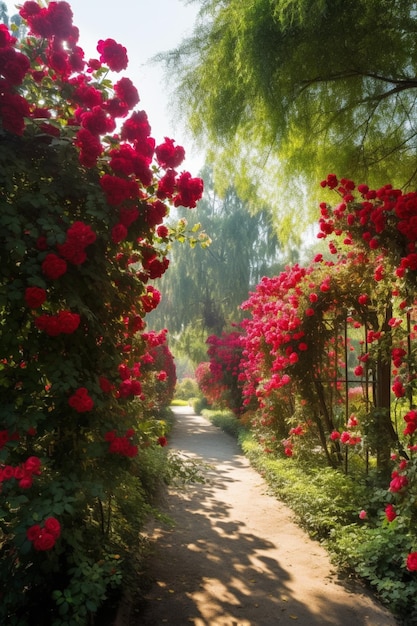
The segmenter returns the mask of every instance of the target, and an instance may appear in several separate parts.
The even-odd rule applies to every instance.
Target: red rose
[[[100,178],[100,184],[107,197],[107,202],[112,205],[117,205],[123,203],[125,200],[137,198],[139,195],[139,187],[135,180],[128,180],[115,176],[113,176],[106,174]]]
[[[119,219],[120,223],[124,225],[127,228],[139,218],[139,210],[135,207],[126,208],[128,207],[121,207],[119,213]]]
[[[32,542],[36,540],[39,536],[41,532],[41,527],[37,524],[36,524],[27,529],[26,534],[27,538]]]
[[[0,48],[5,48],[11,46],[16,42],[16,38],[11,35],[8,28],[5,24],[0,24]]]
[[[80,315],[76,313],[72,313],[69,311],[63,310],[58,313],[57,318],[57,322],[61,333],[68,334],[72,334],[78,327],[80,323]]]
[[[95,106],[91,111],[87,111],[81,114],[81,125],[88,130],[94,135],[102,135],[111,132],[115,129],[115,121],[109,116],[106,113],[100,106]]]
[[[393,505],[391,504],[387,504],[385,508],[385,514],[388,521],[391,522],[397,517],[397,514]]]
[[[41,529],[39,536],[33,541],[34,548],[39,551],[46,551],[50,550],[54,547],[56,540],[54,536],[51,533],[44,529]]]
[[[126,68],[128,64],[128,60],[126,48],[109,37],[108,39],[98,41],[97,50],[100,55],[100,61],[108,65],[109,69],[113,71],[118,72]]]
[[[52,517],[45,519],[44,526],[44,527],[56,540],[60,535],[61,531],[61,527],[59,522],[56,518]]]
[[[169,233],[169,232],[168,228],[165,225],[161,224],[163,225],[159,225],[157,229],[157,235],[162,238],[167,238]]]
[[[94,406],[94,402],[88,394],[88,389],[81,387],[69,398],[68,402],[71,407],[79,413],[91,411]]]
[[[67,264],[65,260],[50,252],[46,257],[42,264],[42,271],[48,278],[53,279],[57,279],[61,276],[66,273],[67,269]]]
[[[114,90],[119,99],[123,102],[126,103],[129,108],[133,108],[140,100],[138,92],[136,88],[132,82],[129,78],[123,78],[114,84]]]
[[[151,129],[146,112],[144,111],[135,111],[124,123],[121,130],[121,140],[132,142],[143,140],[150,136]]]
[[[167,215],[168,211],[167,207],[164,203],[158,200],[151,204],[147,204],[146,209],[145,218],[148,225],[153,228],[162,222],[164,217]]]
[[[128,233],[127,228],[123,224],[119,223],[120,224],[117,224],[113,227],[111,232],[111,236],[113,243],[117,244],[126,239]]]
[[[87,128],[81,128],[77,133],[75,141],[75,145],[80,148],[80,163],[86,167],[94,167],[96,164],[98,159],[102,153],[103,149],[102,145],[98,137],[90,132]]]
[[[204,185],[202,178],[192,178],[190,172],[183,172],[179,177],[177,181],[178,194],[174,199],[174,206],[182,206],[190,208],[195,208],[197,202],[202,196]]]
[[[185,157],[185,149],[181,146],[174,146],[174,140],[165,137],[165,142],[156,147],[155,152],[159,165],[165,169],[171,168],[176,169],[184,161]]]
[[[1,73],[8,83],[15,85],[20,85],[29,69],[30,69],[30,62],[27,56],[11,48],[4,48],[0,47],[0,61]],[[1,37],[1,30],[0,32],[0,39]]]
[[[32,456],[31,455],[24,463],[24,470],[29,473],[31,474],[40,475],[41,471],[40,472],[41,463],[40,459],[38,457]]]
[[[160,446],[163,447],[167,446],[168,444],[167,438],[164,436],[162,436],[158,438],[157,441]]]
[[[30,108],[28,103],[23,97],[18,94],[5,93],[0,96],[0,116],[3,128],[7,131],[17,135],[22,135],[25,127],[25,123],[24,118],[30,116]]]
[[[28,287],[25,292],[25,301],[29,307],[35,309],[40,307],[45,301],[47,296],[45,290],[41,288],[37,287]]]
[[[159,180],[158,185],[157,196],[162,200],[166,198],[171,198],[173,194],[175,189],[176,180],[176,174],[174,170],[168,170],[164,176]]]
[[[417,552],[413,552],[407,555],[406,566],[409,571],[417,571]]]

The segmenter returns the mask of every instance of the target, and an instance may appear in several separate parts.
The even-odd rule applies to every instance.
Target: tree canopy
[[[306,184],[318,190],[318,182],[332,172],[376,185],[389,180],[400,186],[415,184],[417,177],[416,159],[417,133],[415,117],[417,78],[417,4],[410,0],[197,0],[202,4],[193,34],[179,48],[163,56],[175,81],[179,107],[187,112],[193,133],[208,146],[218,180],[232,176],[239,193],[259,206],[259,186],[264,187],[260,195],[274,202],[278,216],[286,215],[289,228],[293,228],[302,215],[299,202]],[[289,197],[296,198],[289,217]]]
[[[276,271],[280,251],[277,238],[271,226],[271,216],[266,210],[251,215],[245,202],[239,198],[234,188],[230,187],[222,197],[218,196],[213,187],[212,174],[208,168],[202,173],[205,180],[205,193],[198,207],[198,215],[189,212],[185,215],[190,229],[197,220],[211,239],[211,245],[206,248],[199,247],[192,250],[192,260],[188,246],[175,246],[170,256],[170,276],[166,275],[158,284],[162,297],[158,310],[150,313],[152,327],[168,327],[173,334],[182,335],[181,342],[185,351],[192,356],[210,333],[220,334],[232,322],[238,322],[242,317],[240,305],[263,276]],[[195,342],[197,348],[191,348]]]

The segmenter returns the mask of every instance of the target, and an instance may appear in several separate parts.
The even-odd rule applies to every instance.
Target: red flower
[[[40,307],[45,301],[47,296],[45,290],[41,288],[37,287],[28,287],[25,292],[25,301],[29,307],[35,309]]]
[[[41,528],[40,525],[36,524],[37,525],[33,525],[27,529],[26,534],[28,540],[32,542],[38,538],[41,532]]]
[[[128,233],[127,228],[123,224],[119,223],[120,224],[117,224],[113,227],[111,232],[111,236],[113,243],[117,244],[126,239]]]
[[[171,168],[176,169],[184,161],[185,155],[185,149],[181,146],[174,146],[174,140],[169,138],[165,137],[165,142],[156,147],[155,152],[157,160],[160,166],[166,169]]]
[[[6,81],[8,83],[12,85],[20,85],[29,69],[30,69],[30,62],[27,56],[11,48],[0,47],[0,73]],[[2,31],[0,31],[0,40],[1,36]]]
[[[54,536],[51,533],[44,529],[41,529],[38,537],[34,539],[33,544],[35,550],[40,551],[49,551],[55,546],[56,540]]]
[[[94,405],[94,402],[88,394],[88,390],[83,387],[77,389],[75,393],[69,398],[68,402],[71,407],[78,412],[81,413],[91,411]]]
[[[139,197],[139,188],[136,181],[124,179],[116,176],[112,176],[106,173],[100,180],[100,184],[106,195],[108,204],[115,205],[120,204],[126,200]]]
[[[408,479],[406,476],[398,474],[398,472],[393,472],[392,475],[392,479],[390,483],[389,490],[391,492],[395,493],[400,491],[408,485]]]
[[[103,149],[102,145],[98,137],[92,133],[86,128],[81,128],[77,133],[75,141],[75,145],[80,148],[80,156],[79,156],[81,164],[87,167],[94,167],[96,164],[98,159],[102,153]]]
[[[3,127],[7,131],[17,135],[22,135],[25,127],[25,118],[30,116],[30,108],[28,103],[23,97],[18,94],[4,93],[0,97],[0,115]]]
[[[114,90],[119,99],[126,104],[129,108],[133,108],[140,100],[138,92],[136,88],[130,79],[125,77],[120,80],[114,84]]]
[[[164,447],[168,445],[168,441],[166,437],[165,436],[161,436],[157,439],[157,443],[162,447]]]
[[[97,50],[100,55],[100,61],[108,65],[109,69],[113,71],[118,72],[126,68],[128,64],[128,60],[126,48],[116,42],[114,39],[108,38],[109,39],[99,41],[97,45]]]
[[[106,113],[100,106],[96,106],[90,111],[86,111],[80,115],[81,125],[88,130],[94,135],[102,135],[111,132],[115,129],[115,121],[109,116]]]
[[[157,235],[162,238],[167,238],[169,234],[169,230],[168,229],[165,225],[162,224],[158,226],[157,231]]]
[[[406,566],[409,571],[417,571],[417,552],[413,552],[407,555]]]
[[[56,540],[60,535],[61,531],[61,527],[59,522],[56,518],[52,517],[45,519],[44,526],[44,527]]]
[[[40,469],[41,465],[41,462],[39,458],[34,456],[30,456],[24,463],[24,470],[29,473],[31,474],[40,475],[41,471]]]
[[[150,136],[151,129],[146,112],[144,111],[137,111],[132,114],[130,118],[124,122],[121,131],[121,139],[133,143],[136,141],[142,141]]]
[[[66,273],[67,269],[67,264],[65,260],[50,252],[45,258],[42,264],[42,272],[49,278],[54,280]]]
[[[0,24],[0,48],[6,48],[13,45],[16,41],[16,38],[11,35],[8,28],[5,24]]]
[[[385,512],[386,518],[389,522],[392,522],[397,516],[397,514],[393,505],[391,504],[387,504],[385,508]]]
[[[203,180],[200,178],[192,178],[190,172],[183,172],[179,177],[177,181],[178,194],[174,197],[174,204],[176,207],[181,206],[192,208],[196,207],[197,201],[201,199],[204,186]]]
[[[113,389],[114,386],[110,382],[106,377],[102,376],[99,379],[99,384],[100,388],[103,392],[104,393],[110,393]]]

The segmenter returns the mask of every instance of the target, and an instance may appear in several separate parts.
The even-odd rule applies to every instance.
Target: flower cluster
[[[61,527],[59,521],[54,517],[49,517],[44,522],[42,527],[38,524],[32,525],[27,531],[26,536],[33,544],[36,551],[48,551],[53,548],[61,533]]]
[[[0,466],[0,484],[5,481],[14,479],[18,482],[18,486],[22,489],[29,489],[33,484],[33,476],[41,475],[41,460],[37,457],[33,456],[26,459],[23,463],[18,466],[12,467],[14,466],[8,465]]]
[[[127,429],[124,436],[118,436],[115,430],[107,432],[105,435],[105,441],[109,443],[109,447],[108,449],[109,453],[124,456],[130,458],[135,457],[138,453],[138,446],[132,443],[132,440],[135,435],[135,431],[132,429]]]
[[[79,413],[89,412],[93,409],[94,405],[94,401],[89,395],[88,389],[84,387],[80,387],[71,395],[68,401],[69,406]]]
[[[35,326],[41,331],[52,337],[62,334],[73,334],[78,329],[80,322],[80,315],[66,310],[64,310],[55,315],[43,314],[35,318]]]
[[[388,250],[396,265],[396,273],[397,277],[404,277],[407,273],[417,271],[417,222],[416,218],[417,202],[417,192],[404,193],[388,184],[378,189],[371,189],[365,184],[356,185],[353,181],[341,178],[340,182],[334,174],[330,174],[322,183],[323,187],[328,187],[337,191],[341,197],[341,202],[333,209],[323,202],[321,206],[320,232],[319,237],[327,237],[333,234],[339,237],[343,232],[345,245],[349,245],[354,241],[360,241],[371,250]],[[380,272],[376,272],[376,278],[382,279],[382,267]],[[355,189],[360,196],[360,200],[356,199],[354,195]]]

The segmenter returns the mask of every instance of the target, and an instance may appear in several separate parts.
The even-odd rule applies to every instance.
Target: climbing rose
[[[69,405],[79,413],[86,412],[90,411],[93,407],[94,403],[92,399],[88,394],[88,390],[82,386],[81,388],[77,389],[75,393],[70,397],[68,401]]]
[[[132,82],[129,78],[124,77],[114,84],[114,89],[116,94],[120,100],[126,104],[129,108],[133,108],[140,100],[138,92],[136,88]]]
[[[67,264],[65,260],[50,252],[45,258],[42,264],[42,272],[49,278],[54,280],[66,273],[67,269]]]
[[[45,520],[44,525],[45,529],[57,539],[60,535],[61,529],[59,521],[55,518],[54,517],[50,517]]]
[[[25,300],[27,304],[30,308],[39,308],[45,302],[46,298],[46,292],[44,289],[37,287],[28,287],[25,292]]]
[[[394,506],[391,504],[387,504],[385,508],[385,512],[386,518],[389,522],[392,522],[397,516]]]
[[[413,552],[407,555],[406,566],[409,571],[417,571],[417,552]]]
[[[155,152],[159,165],[165,169],[171,168],[175,169],[182,163],[185,157],[185,149],[181,146],[174,146],[174,140],[169,138],[165,137],[165,142],[156,147]]]
[[[114,39],[108,38],[108,39],[98,41],[97,50],[100,54],[100,61],[108,65],[109,69],[113,71],[118,72],[126,68],[128,64],[128,60],[126,48],[120,44],[117,43]]]

